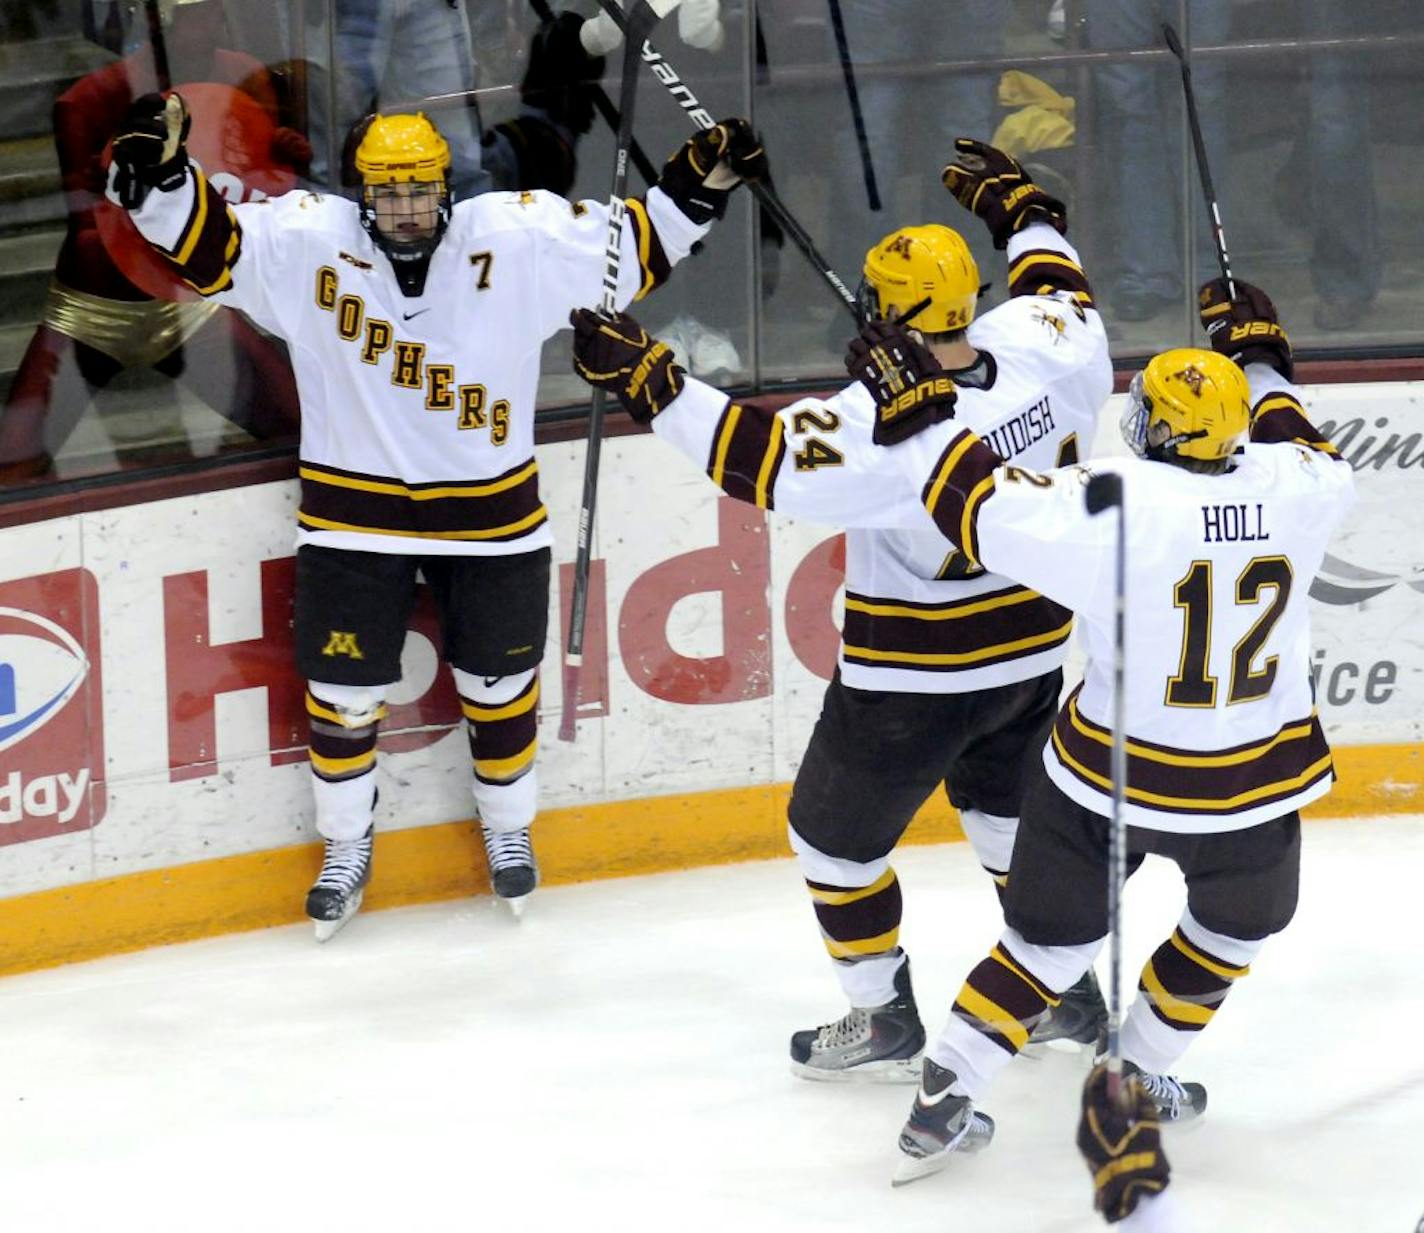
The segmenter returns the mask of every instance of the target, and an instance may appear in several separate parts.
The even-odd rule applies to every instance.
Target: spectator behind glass
[[[104,185],[103,151],[131,100],[158,87],[153,54],[146,41],[127,57],[81,78],[55,103],[54,132],[68,208],[67,229],[40,323],[16,373],[0,421],[0,484],[52,474],[53,459],[96,394],[126,370],[148,368],[182,381],[208,405],[259,439],[294,433],[298,417],[295,388],[284,350],[234,314],[217,313],[214,304],[157,299],[131,282],[117,266],[101,239],[95,213]],[[242,52],[225,48],[229,38],[222,0],[187,0],[169,8],[165,44],[173,82],[212,82],[236,86],[276,121],[275,98],[262,64]],[[310,152],[303,138],[291,129],[276,128],[269,161],[292,166]]]
[[[1369,59],[1363,55],[1324,51],[1309,55],[1305,97],[1298,113],[1305,121],[1277,181],[1277,200],[1282,202],[1281,217],[1287,224],[1310,226],[1310,276],[1316,302],[1312,321],[1319,330],[1347,330],[1358,323],[1380,290],[1383,266],[1373,152]],[[1303,0],[1299,12],[1305,37],[1355,36],[1398,28],[1376,10],[1359,9],[1330,0]],[[1301,211],[1300,193],[1305,193],[1306,210]]]
[[[316,182],[338,187],[327,165],[357,123],[368,114],[420,108],[436,119],[451,149],[451,192],[457,201],[495,187],[481,154],[481,124],[474,97],[436,107],[426,101],[436,96],[468,94],[476,88],[474,44],[507,40],[506,6],[493,0],[468,0],[461,5],[448,0],[331,0],[323,4],[307,3],[300,47],[312,70],[308,77],[309,134],[315,150],[311,175]],[[279,9],[279,21],[289,21],[284,7]],[[333,75],[330,62],[333,49],[337,67]]]
[[[1107,287],[1107,315],[1121,321],[1141,322],[1183,302],[1182,229],[1177,213],[1178,195],[1167,188],[1181,182],[1180,77],[1175,61],[1165,57],[1151,63],[1119,63],[1101,66],[1095,74],[1100,166],[1103,170],[1104,251],[1117,254],[1119,266]],[[1095,49],[1161,48],[1163,22],[1180,23],[1182,0],[1085,0],[1088,45]],[[1226,119],[1223,99],[1227,68],[1222,60],[1203,57],[1192,63],[1193,83],[1205,144],[1219,195],[1225,185]],[[1230,5],[1224,0],[1186,0],[1187,24],[1179,33],[1190,44],[1224,43],[1230,31]],[[1204,217],[1199,223],[1196,248],[1198,283],[1215,272],[1210,234]]]

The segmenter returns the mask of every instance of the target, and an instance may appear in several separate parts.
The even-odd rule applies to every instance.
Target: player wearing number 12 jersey
[[[115,142],[113,193],[148,239],[196,290],[242,311],[289,343],[302,410],[295,626],[298,664],[306,678],[318,830],[327,841],[326,863],[306,902],[320,938],[328,936],[357,906],[370,870],[377,734],[387,689],[400,678],[400,654],[420,572],[431,586],[468,729],[478,807],[495,893],[517,907],[537,883],[529,830],[536,811],[537,703],[548,612],[551,536],[534,458],[534,411],[542,342],[563,326],[573,305],[596,303],[605,273],[609,206],[535,191],[489,193],[451,205],[448,144],[424,115],[374,116],[354,152],[362,187],[359,202],[306,192],[233,208],[221,200],[183,150],[188,118],[180,98],[151,95],[134,103]],[[624,203],[617,299],[623,304],[656,288],[723,212],[732,188],[765,165],[747,122],[733,119],[696,136],[672,156],[655,188]]]

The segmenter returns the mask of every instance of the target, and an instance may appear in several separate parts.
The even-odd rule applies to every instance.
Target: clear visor
[[[1150,406],[1150,399],[1144,394],[1143,375],[1140,371],[1132,378],[1120,423],[1120,429],[1124,440],[1136,456],[1144,458],[1146,451],[1146,439]]]
[[[390,240],[396,242],[416,242],[428,239],[435,235],[439,222],[440,205],[446,188],[442,181],[428,182],[385,183],[368,186],[365,190],[367,200],[373,209],[377,228]]]

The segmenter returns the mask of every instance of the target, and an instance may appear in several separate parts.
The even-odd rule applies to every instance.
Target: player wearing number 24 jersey
[[[911,487],[893,481],[890,444],[951,413],[1017,463],[1043,470],[1075,459],[1090,442],[1112,378],[1105,333],[1073,244],[1064,205],[1043,192],[1008,155],[963,138],[944,180],[985,223],[1008,258],[1008,302],[979,315],[980,275],[962,235],[940,224],[900,228],[866,254],[860,300],[864,317],[912,321],[928,381],[902,383],[882,415],[873,392],[857,380],[828,398],[806,398],[775,412],[673,374],[656,346],[646,352],[630,330],[581,314],[576,324],[575,365],[592,382],[610,385],[637,418],[651,418],[654,432],[689,456],[728,494],[764,508],[846,529],[845,622],[837,667],[792,789],[787,830],[850,1012],[837,1022],[792,1034],[790,1051],[794,1073],[812,1079],[915,1082],[924,1037],[899,936],[903,893],[889,857],[920,806],[943,787],[979,859],[1002,890],[1014,841],[1026,764],[1038,757],[1058,703],[1073,614],[1062,605],[1022,584],[1009,565],[987,568],[946,541]],[[1103,1004],[1089,975],[1041,1033],[1094,1042]]]
[[[1113,522],[1087,513],[1083,492],[1093,468],[1122,473],[1127,525],[1127,810],[1129,871],[1150,852],[1170,857],[1185,873],[1189,900],[1177,928],[1146,962],[1122,1035],[1123,1055],[1167,1120],[1195,1116],[1205,1108],[1205,1089],[1168,1075],[1270,935],[1286,927],[1295,910],[1299,872],[1299,808],[1327,792],[1335,776],[1310,686],[1308,591],[1331,534],[1353,501],[1353,473],[1307,420],[1291,377],[1291,353],[1268,296],[1243,283],[1232,300],[1221,282],[1202,288],[1202,317],[1215,349],[1180,348],[1155,357],[1133,383],[1123,427],[1136,459],[1038,471],[1007,463],[978,433],[955,418],[954,387],[907,328],[892,321],[868,324],[849,361],[876,402],[875,433],[888,444],[842,437],[847,466],[819,468],[799,486],[821,481],[820,505],[851,524],[901,526],[908,494],[971,565],[1004,572],[1080,614],[1088,648],[1085,680],[1062,707],[1041,760],[1031,763],[1005,892],[1007,929],[991,954],[968,975],[947,1026],[926,1052],[920,1091],[900,1138],[899,1182],[942,1169],[953,1151],[980,1148],[993,1136],[992,1122],[975,1108],[997,1071],[1017,1054],[1039,1022],[1090,966],[1105,938],[1114,552]],[[678,372],[669,374],[655,428],[665,437],[736,410]],[[772,425],[763,451],[704,453],[713,474],[731,469],[780,506],[781,448]]]

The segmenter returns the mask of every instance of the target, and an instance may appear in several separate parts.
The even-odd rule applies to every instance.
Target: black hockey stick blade
[[[1190,71],[1186,58],[1184,49],[1179,37],[1171,24],[1163,22],[1162,27],[1163,38],[1168,49],[1178,60],[1182,66],[1184,71]]]
[[[1086,511],[1093,516],[1106,510],[1121,505],[1123,498],[1123,488],[1121,475],[1115,472],[1106,472],[1090,475],[1084,495]]]

